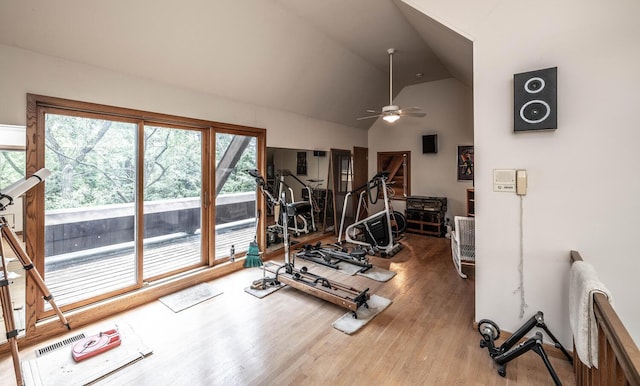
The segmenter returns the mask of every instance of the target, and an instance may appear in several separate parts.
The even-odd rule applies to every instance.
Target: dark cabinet
[[[406,232],[428,235],[433,236],[442,237],[446,234],[445,219],[445,215],[447,208],[447,197],[441,197],[409,196],[406,201],[406,213],[407,227]]]

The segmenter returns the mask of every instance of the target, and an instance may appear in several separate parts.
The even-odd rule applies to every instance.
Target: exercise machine
[[[574,363],[572,357],[549,330],[544,321],[543,312],[539,311],[522,325],[515,333],[499,346],[496,346],[495,341],[500,337],[500,330],[496,323],[487,319],[483,319],[478,322],[478,330],[482,338],[480,342],[480,348],[487,348],[490,356],[498,366],[498,374],[503,377],[506,376],[506,367],[507,363],[516,358],[531,350],[541,357],[550,374],[556,385],[561,385],[559,378],[553,368],[543,347],[543,337],[541,332],[536,332],[534,336],[526,340],[516,347],[511,349],[518,342],[530,331],[534,328],[542,328],[553,341],[556,348],[561,350],[570,363]]]
[[[290,264],[285,264],[274,269],[270,267],[266,267],[267,270],[275,275],[274,279],[278,282],[288,285],[301,291],[307,293],[351,311],[353,317],[357,319],[357,310],[362,306],[368,308],[367,302],[370,298],[369,289],[361,290],[355,288],[327,278],[309,272],[308,268],[303,266],[299,270]]]
[[[38,171],[28,178],[19,180],[4,189],[0,194],[0,302],[5,326],[6,336],[11,352],[17,385],[23,385],[23,379],[20,364],[17,338],[19,331],[16,327],[9,287],[10,283],[8,274],[6,257],[4,249],[3,238],[7,242],[22,265],[26,274],[30,276],[43,295],[44,300],[48,301],[63,325],[70,330],[70,325],[55,302],[42,277],[20,243],[15,233],[6,220],[2,213],[9,205],[13,204],[13,200],[19,197],[50,175],[50,171],[44,168]]]
[[[370,298],[369,289],[361,290],[309,272],[308,267],[295,268],[295,256],[291,259],[290,250],[290,240],[287,226],[283,227],[284,253],[285,261],[283,265],[273,264],[263,266],[263,278],[253,282],[252,288],[267,288],[275,285],[284,284],[352,311],[353,318],[357,318],[356,310],[363,306],[368,308],[367,302]],[[293,216],[295,212],[286,202],[284,195],[277,199],[270,194],[265,188],[265,183],[264,179],[257,170],[247,170],[249,174],[254,177],[259,188],[267,200],[274,205],[278,203],[281,208],[282,223],[286,224],[289,217]],[[272,273],[274,277],[266,277],[265,271]]]
[[[290,201],[286,204],[292,212],[286,221],[290,231],[294,232],[294,236],[315,232],[316,230],[314,211],[313,194],[311,188],[287,169],[280,170],[279,193],[279,197],[284,197],[286,203],[286,191],[289,191]],[[285,177],[291,177],[303,186],[307,193],[308,199],[304,201],[295,201],[295,197],[293,189],[285,183]],[[284,226],[281,222],[279,225]]]
[[[342,236],[344,228],[345,241],[357,245],[364,249],[371,255],[378,253],[383,257],[393,257],[403,246],[395,240],[399,232],[398,225],[406,226],[406,220],[401,213],[392,211],[390,207],[387,180],[389,175],[389,171],[381,171],[363,186],[349,192],[345,196],[338,238],[338,244],[343,244]],[[345,227],[345,222],[349,197],[360,190],[358,206],[354,223]],[[359,221],[361,208],[368,207],[366,200],[373,205],[377,202],[380,190],[382,190],[384,205],[382,210]]]
[[[354,248],[350,253],[347,248],[329,244],[322,244],[319,242],[314,245],[306,244],[295,256],[310,261],[335,269],[339,269],[339,263],[344,262],[361,267],[358,272],[363,273],[373,267],[369,261],[364,250],[360,248]]]

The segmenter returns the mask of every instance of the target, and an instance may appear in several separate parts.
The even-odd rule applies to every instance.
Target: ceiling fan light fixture
[[[382,111],[380,112],[373,110],[366,110],[370,113],[374,113],[376,114],[358,118],[357,120],[376,118],[382,117],[386,122],[392,123],[398,120],[401,116],[424,117],[425,113],[417,112],[421,109],[417,107],[413,107],[402,109],[398,106],[393,104],[393,54],[397,51],[393,48],[389,48],[387,51],[389,55],[389,105],[382,107]],[[417,77],[421,76],[423,74],[417,74]]]
[[[398,114],[394,113],[393,114],[389,114],[384,116],[383,119],[386,121],[390,123],[393,123],[399,119],[400,117]]]

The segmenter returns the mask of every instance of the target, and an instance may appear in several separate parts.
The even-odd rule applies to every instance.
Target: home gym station
[[[290,240],[288,226],[283,226],[282,230],[284,242],[284,265],[272,264],[263,267],[264,271],[273,274],[273,278],[264,276],[253,283],[254,287],[263,289],[281,284],[285,284],[306,293],[337,305],[351,311],[353,317],[357,318],[357,310],[363,306],[368,308],[367,302],[370,298],[369,288],[362,290],[321,276],[313,273],[306,267],[296,268],[295,263],[295,256],[290,253]],[[284,194],[278,198],[273,197],[265,188],[266,182],[257,170],[249,170],[248,173],[254,178],[259,189],[269,205],[278,206],[282,220],[282,224],[287,224],[290,218],[296,215],[295,208],[286,202]]]

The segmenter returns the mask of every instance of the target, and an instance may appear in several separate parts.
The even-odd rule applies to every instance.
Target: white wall
[[[26,112],[26,94],[31,93],[155,112],[241,125],[267,128],[267,146],[327,150],[332,147],[366,146],[367,136],[366,131],[329,122],[321,121],[290,113],[242,103],[212,95],[199,93],[169,85],[55,58],[7,46],[0,45],[0,92],[0,123],[25,126]]]
[[[457,145],[473,145],[472,93],[470,89],[451,77],[444,80],[429,82],[408,87],[402,90],[394,100],[395,104],[404,107],[420,106],[427,115],[423,118],[406,117],[390,124],[379,118],[369,131],[369,176],[374,175],[377,171],[377,153],[383,151],[411,151],[411,195],[424,196],[443,196],[448,198],[447,217],[466,214],[466,203],[465,199],[466,189],[473,186],[471,181],[457,181]],[[422,154],[422,136],[427,134],[438,134],[438,154]],[[404,202],[399,201],[394,203],[395,210],[404,210]]]
[[[519,198],[514,194],[494,193],[491,184],[492,170],[498,168],[525,168],[529,174],[529,192],[524,198],[524,270],[525,318],[539,310],[544,312],[547,323],[564,345],[571,347],[568,307],[569,250],[576,249],[596,267],[601,279],[614,294],[616,310],[636,342],[640,344],[640,308],[638,304],[640,261],[636,247],[639,230],[640,183],[635,170],[640,133],[637,112],[640,101],[640,45],[637,40],[640,35],[640,2],[630,0],[596,1],[570,0],[564,1],[538,0],[533,8],[528,1],[455,0],[446,7],[436,0],[409,0],[413,5],[429,16],[432,11],[452,29],[465,32],[474,42],[474,117],[476,160],[476,240],[477,248],[476,285],[476,318],[491,318],[507,331],[515,331],[524,321],[519,317],[521,305],[519,288]],[[558,66],[558,129],[554,132],[513,134],[513,73]],[[475,20],[470,20],[466,10],[486,6]]]

